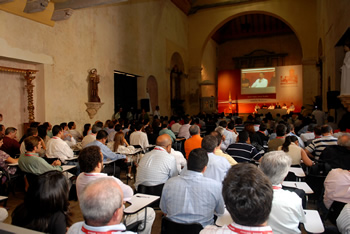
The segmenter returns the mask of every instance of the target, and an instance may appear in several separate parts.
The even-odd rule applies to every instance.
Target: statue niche
[[[100,102],[100,99],[98,95],[98,85],[100,81],[100,77],[97,73],[97,69],[94,68],[90,70],[89,75],[89,102]]]

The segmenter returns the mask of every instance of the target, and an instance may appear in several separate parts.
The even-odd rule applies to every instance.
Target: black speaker
[[[336,97],[340,95],[340,91],[328,91],[327,94],[327,105],[328,109],[337,109],[341,107],[341,103],[340,99],[339,99]]]
[[[149,112],[150,111],[149,104],[149,99],[141,99],[141,110],[144,109],[145,109],[146,112]]]

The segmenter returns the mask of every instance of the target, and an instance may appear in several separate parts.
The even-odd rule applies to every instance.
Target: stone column
[[[186,89],[186,96],[185,109],[186,113],[191,114],[189,115],[197,114],[200,110],[200,90],[201,88],[199,84],[201,80],[201,72],[202,68],[197,66],[195,67],[191,67],[189,70],[188,78],[189,86],[188,84],[188,89]]]
[[[303,72],[303,105],[312,104],[313,104],[314,97],[318,95],[321,95],[319,77],[319,73],[316,66],[316,60],[310,59],[308,60],[303,60],[302,62],[303,68],[302,66]]]

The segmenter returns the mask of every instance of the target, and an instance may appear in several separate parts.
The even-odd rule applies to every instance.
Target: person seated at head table
[[[267,225],[267,220],[269,216],[272,206],[273,192],[271,183],[268,179],[255,165],[244,163],[240,163],[233,166],[228,172],[223,182],[222,195],[227,209],[233,221],[231,224],[225,225],[223,227],[219,227],[212,225],[206,226],[199,234],[226,233],[261,233],[272,234],[272,230],[270,226]]]

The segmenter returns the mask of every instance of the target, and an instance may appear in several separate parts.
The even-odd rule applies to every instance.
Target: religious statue
[[[90,70],[89,75],[89,102],[100,102],[100,99],[98,95],[98,83],[100,82],[100,78],[98,74],[97,73],[97,69],[93,68],[95,69]]]
[[[348,41],[344,46],[345,55],[343,63],[343,65],[341,68],[341,95],[349,95],[350,93],[350,50],[349,48],[350,44]]]

